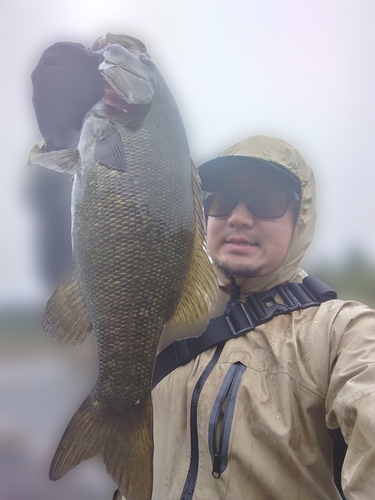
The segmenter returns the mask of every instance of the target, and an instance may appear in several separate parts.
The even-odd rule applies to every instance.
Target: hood
[[[300,265],[306,251],[313,239],[315,227],[316,211],[315,178],[311,169],[302,155],[295,147],[283,140],[277,138],[259,135],[250,137],[224,150],[218,157],[231,156],[242,156],[254,158],[278,165],[299,179],[301,187],[299,212],[287,254],[278,269],[267,275],[253,278],[247,277],[241,277],[236,279],[237,284],[241,286],[241,294],[243,298],[253,292],[261,292],[288,281],[301,281],[306,274],[301,270]],[[220,270],[216,268],[220,286],[224,291],[229,291],[230,285],[230,279]]]

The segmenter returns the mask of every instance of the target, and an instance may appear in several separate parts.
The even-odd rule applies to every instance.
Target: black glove
[[[45,50],[31,76],[33,87],[33,103],[38,124],[41,133],[46,143],[46,151],[73,148],[77,146],[83,119],[88,110],[103,97],[105,82],[98,71],[98,67],[103,58],[98,54],[92,53],[81,44],[70,42],[57,42]]]

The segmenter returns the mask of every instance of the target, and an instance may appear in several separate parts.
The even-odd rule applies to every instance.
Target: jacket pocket
[[[209,424],[209,445],[212,462],[212,475],[218,479],[227,467],[228,453],[229,442],[237,393],[241,379],[247,367],[239,362],[231,365],[220,388],[211,413]]]

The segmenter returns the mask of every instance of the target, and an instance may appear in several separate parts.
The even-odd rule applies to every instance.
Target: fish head
[[[116,118],[121,121],[122,116],[125,122],[130,114],[136,113],[141,109],[148,109],[155,93],[159,73],[144,44],[132,36],[108,34],[106,37],[102,37],[96,41],[91,49],[95,53],[102,56],[103,60],[99,66],[99,70],[106,83],[104,90],[104,96],[101,101],[101,105],[96,110],[98,114],[112,118]]]

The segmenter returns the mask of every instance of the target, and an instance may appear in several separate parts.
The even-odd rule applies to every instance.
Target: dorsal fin
[[[206,244],[205,223],[203,214],[200,181],[196,167],[192,161],[192,186],[194,199],[195,221],[195,233],[193,250],[187,278],[183,289],[180,302],[173,316],[167,324],[178,323],[189,323],[206,320],[208,317],[210,304],[212,304],[216,299],[218,287],[212,264],[207,252]]]

